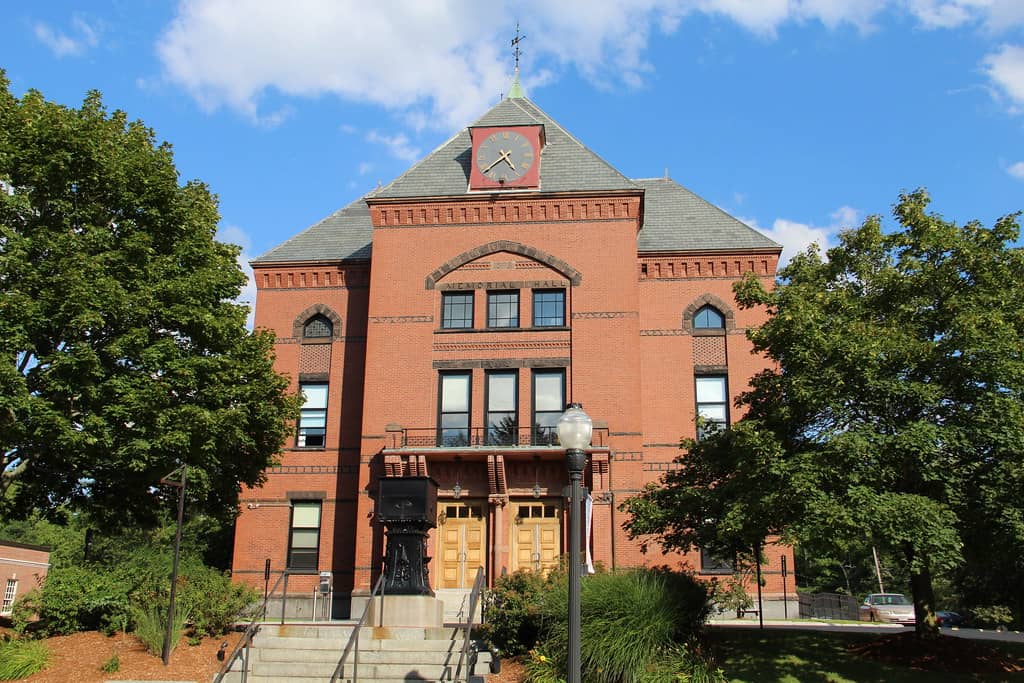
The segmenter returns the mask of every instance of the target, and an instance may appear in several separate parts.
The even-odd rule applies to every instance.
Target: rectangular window
[[[533,295],[533,326],[537,327],[548,326],[565,326],[565,290],[534,290]]]
[[[2,605],[0,603],[0,615],[7,616],[11,615],[17,592],[17,580],[12,578],[7,580],[3,597]]]
[[[487,326],[494,328],[515,328],[519,326],[519,291],[497,291],[488,293],[488,311]]]
[[[518,374],[514,371],[487,372],[486,397],[486,441],[488,445],[518,445],[517,395]]]
[[[442,329],[467,329],[473,327],[473,292],[448,292],[442,293]]]
[[[696,388],[696,399],[697,415],[700,419],[697,436],[698,440],[714,430],[723,429],[728,425],[727,408],[727,389],[725,376],[699,376],[695,378]]]
[[[321,501],[293,501],[292,506],[288,560],[288,569],[294,570],[315,572],[318,568],[319,538],[321,519]]]
[[[304,383],[300,385],[300,390],[304,397],[304,403],[301,410],[298,430],[297,447],[324,447],[325,441],[328,389],[328,384],[320,384]]]
[[[534,445],[558,445],[557,426],[558,421],[565,408],[565,370],[538,370],[533,372],[533,419]]]
[[[465,446],[470,444],[470,402],[471,372],[459,372],[457,373],[442,373],[440,377],[440,395],[438,441],[438,446],[451,447]]]
[[[706,574],[732,574],[734,569],[732,561],[722,556],[710,552],[704,548],[700,548],[700,557],[701,565],[700,572]]]

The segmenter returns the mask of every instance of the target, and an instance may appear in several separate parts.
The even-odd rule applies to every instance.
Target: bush
[[[0,679],[5,681],[25,678],[45,668],[49,658],[49,652],[44,643],[40,641],[18,640],[10,640],[5,642],[0,642]]]
[[[982,606],[976,607],[973,611],[973,625],[980,628],[1004,628],[1010,625],[1014,619],[1011,611],[1008,607],[1000,605],[993,605],[991,606]]]
[[[126,587],[110,573],[83,567],[67,567],[50,570],[41,590],[31,591],[20,599],[12,617],[13,626],[20,634],[26,631],[35,613],[39,618],[38,626],[41,635],[62,635],[84,630],[110,630],[113,626],[126,622],[129,606]]]
[[[120,667],[120,662],[118,654],[114,653],[100,668],[100,671],[107,673],[115,673],[119,671]]]
[[[135,636],[145,645],[148,652],[156,657],[161,655],[167,627],[167,608],[152,605],[148,607],[134,607],[133,612],[135,623]],[[169,647],[173,650],[179,640],[185,625],[189,617],[188,610],[176,605],[172,630],[172,641]]]
[[[614,683],[625,680],[636,680],[654,667],[674,646],[695,640],[710,611],[707,588],[689,574],[657,569],[642,569],[593,575],[585,578],[581,586],[581,666],[588,674],[588,681]],[[543,601],[546,634],[542,648],[549,658],[563,666],[567,659],[568,639],[567,606],[568,582],[560,575]]]
[[[231,583],[230,577],[214,569],[200,566],[192,568],[182,582],[180,604],[185,607],[191,616],[195,636],[218,636],[228,632],[243,613],[260,599],[258,592],[250,586]]]
[[[485,594],[484,623],[481,628],[481,636],[488,646],[504,655],[522,655],[536,644],[542,628],[542,603],[545,592],[551,590],[551,581],[539,572],[519,570],[514,573],[502,576],[495,582],[495,586]]]

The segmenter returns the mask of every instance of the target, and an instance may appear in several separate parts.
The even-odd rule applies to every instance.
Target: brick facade
[[[30,545],[0,540],[0,616],[9,616],[14,602],[26,593],[41,586],[49,570],[49,547]]]
[[[243,491],[235,543],[234,576],[262,587],[264,561],[268,558],[275,573],[287,566],[294,501],[319,501],[321,509],[316,570],[332,570],[338,595],[367,593],[380,570],[384,535],[374,516],[377,481],[382,476],[428,475],[438,481],[441,524],[430,539],[432,586],[465,582],[447,556],[478,557],[490,582],[507,570],[548,561],[542,535],[553,530],[555,554],[568,548],[562,490],[568,481],[561,449],[538,443],[533,414],[536,382],[564,374],[564,400],[581,402],[597,427],[585,476],[594,501],[588,539],[595,562],[610,568],[670,564],[701,570],[700,553],[664,556],[656,550],[645,553],[624,534],[619,503],[674,466],[680,438],[695,435],[695,376],[725,377],[729,404],[766,361],[752,353],[744,332],[764,319],[762,310],[740,310],[733,304],[732,284],[750,271],[770,284],[780,249],[771,246],[638,253],[638,240],[649,201],[644,189],[547,193],[542,157],[540,191],[462,193],[453,197],[387,197],[371,194],[365,200],[372,225],[372,256],[368,259],[273,258],[274,251],[253,263],[258,290],[255,325],[277,334],[277,368],[294,381],[327,384],[326,429],[321,447],[289,445],[261,488]],[[438,447],[442,380],[450,372],[469,382],[467,443]],[[494,446],[484,425],[490,380],[497,371],[514,386],[516,434]],[[532,303],[536,291],[564,292],[564,324],[534,326]],[[518,294],[518,325],[488,327],[488,293]],[[444,328],[443,300],[452,295],[472,297],[472,328]],[[781,556],[793,560],[790,548],[770,545],[764,570],[766,598],[782,594]],[[693,329],[693,315],[709,304],[725,319],[722,329]],[[317,314],[332,322],[331,337],[304,338],[303,325]],[[316,579],[313,573],[291,578],[296,591],[311,590]],[[795,594],[792,572],[785,589]],[[472,510],[460,520],[460,505]]]

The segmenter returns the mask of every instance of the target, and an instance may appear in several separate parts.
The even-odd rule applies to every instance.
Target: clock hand
[[[515,170],[515,166],[513,162],[512,162],[510,158],[510,154],[511,150],[508,151],[500,150],[500,155],[499,160],[503,159],[510,165],[511,169]]]
[[[507,153],[502,152],[502,156],[500,156],[492,162],[492,163],[482,170],[483,174],[487,172],[502,160]]]

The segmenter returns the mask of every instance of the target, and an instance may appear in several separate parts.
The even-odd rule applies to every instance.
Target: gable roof
[[[643,224],[639,233],[637,249],[640,253],[682,251],[780,250],[781,246],[668,178],[630,180],[577,140],[527,98],[503,99],[471,126],[544,125],[546,143],[541,155],[541,186],[529,192],[575,192],[632,191],[644,193]],[[468,190],[471,155],[471,142],[468,128],[464,128],[391,183],[360,198],[253,260],[252,264],[309,261],[365,260],[370,258],[373,230],[368,203],[380,199],[467,196],[474,195]]]
[[[496,105],[469,127],[481,127],[543,124],[546,142],[540,157],[541,170],[540,187],[533,190],[545,192],[631,190],[640,188],[572,136],[527,98],[506,98]],[[471,154],[471,140],[468,128],[464,128],[422,160],[374,195],[374,199],[385,199],[468,195]]]
[[[668,178],[636,179],[633,181],[645,189],[643,225],[638,236],[638,252],[747,250],[746,249],[780,250],[782,246]]]

